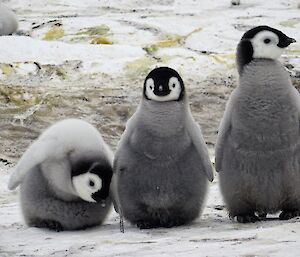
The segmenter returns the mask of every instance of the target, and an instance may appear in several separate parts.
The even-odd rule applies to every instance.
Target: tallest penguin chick
[[[239,222],[255,222],[258,218],[255,213],[264,218],[267,213],[275,213],[281,210],[280,219],[288,219],[300,214],[300,129],[300,97],[298,92],[292,85],[288,73],[277,59],[286,47],[296,41],[276,29],[265,26],[260,26],[252,29],[244,34],[237,48],[237,64],[240,77],[239,85],[233,92],[229,100],[220,127],[216,147],[216,169],[219,173],[221,190],[231,218],[236,216]]]
[[[207,189],[207,180],[213,181],[213,173],[207,149],[199,127],[191,115],[183,82],[180,76],[175,70],[165,67],[153,69],[146,78],[144,84],[143,98],[136,112],[128,122],[115,156],[114,167],[114,178],[117,188],[118,199],[122,213],[127,220],[141,228],[170,227],[185,224],[195,219],[199,214],[204,201]]]

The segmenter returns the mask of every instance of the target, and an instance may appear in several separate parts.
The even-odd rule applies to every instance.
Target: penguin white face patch
[[[146,86],[145,93],[148,99],[161,102],[178,100],[180,96],[181,92],[181,87],[180,82],[177,77],[170,77],[167,87],[166,89],[166,85],[161,85],[155,86],[154,80],[152,78],[148,78],[146,82]],[[163,92],[163,91],[167,93],[161,94],[155,93],[158,92]]]
[[[278,45],[279,41],[279,37],[274,33],[270,31],[265,30],[256,34],[251,40],[252,45],[253,49],[253,58],[259,58],[276,59],[280,57],[284,50],[284,49],[279,47]]]
[[[93,173],[88,172],[77,176],[73,176],[72,181],[73,185],[79,197],[86,201],[91,202],[96,202],[92,197],[93,194],[102,189],[102,182],[101,178],[97,175]]]

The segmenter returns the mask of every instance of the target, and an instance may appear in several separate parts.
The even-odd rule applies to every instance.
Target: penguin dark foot
[[[259,220],[266,220],[267,219],[266,216],[267,218],[267,213],[260,213],[258,214]]]
[[[138,228],[143,229],[149,229],[156,228],[160,227],[160,224],[152,221],[140,220],[142,221],[138,221],[136,224]]]
[[[183,225],[187,223],[186,220],[181,219],[178,219],[174,220],[169,220],[165,222],[163,222],[161,223],[161,227],[168,228],[175,227]]]
[[[54,231],[59,232],[64,230],[63,226],[58,222],[53,220],[39,219],[35,219],[31,224],[32,226],[40,228],[47,228]]]
[[[288,220],[298,216],[300,216],[300,212],[299,210],[295,211],[288,210],[284,210],[280,213],[279,218],[281,220]]]
[[[236,218],[237,216],[237,221],[240,223],[254,223],[260,220],[259,217],[258,217],[254,214],[245,214],[243,215],[237,215]]]

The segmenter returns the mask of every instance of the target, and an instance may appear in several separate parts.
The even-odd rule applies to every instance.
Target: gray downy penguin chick
[[[180,76],[175,70],[165,67],[153,69],[146,78],[144,84],[143,97],[135,113],[126,124],[126,128],[119,143],[114,162],[114,174],[113,179],[116,189],[120,210],[126,219],[142,229],[161,227],[169,227],[182,225],[192,221],[198,217],[203,206],[207,189],[207,182],[213,180],[213,171],[206,145],[203,139],[201,131],[191,114],[183,82]]]
[[[0,36],[5,35],[9,35],[15,32],[17,32],[16,31],[18,27],[18,22],[15,14],[8,8],[4,5],[0,3]]]
[[[111,206],[111,199],[109,195],[109,191],[112,174],[112,170],[113,154],[102,138],[101,134],[89,123],[75,119],[69,119],[58,122],[49,128],[28,148],[14,168],[9,183],[9,189],[13,190],[20,184],[20,198],[23,215],[26,223],[30,226],[50,228],[57,231],[82,229],[93,226],[99,225],[103,222],[109,211]]]
[[[289,75],[278,59],[286,47],[297,41],[275,29],[267,26],[260,26],[247,31],[243,36],[237,47],[237,66],[239,74],[239,85],[232,93],[226,107],[219,129],[215,152],[216,160],[216,169],[219,173],[221,191],[229,212],[230,217],[237,217],[238,222],[255,222],[261,218],[265,218],[267,213],[275,213],[281,210],[280,219],[288,219],[298,215],[300,210],[300,144],[299,140],[300,112],[300,99],[298,91],[292,86]]]

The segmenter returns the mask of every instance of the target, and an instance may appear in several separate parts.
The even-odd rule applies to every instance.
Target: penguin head
[[[243,66],[249,63],[254,59],[258,58],[269,59],[276,59],[280,57],[286,47],[287,47],[292,43],[296,42],[296,40],[287,36],[282,32],[276,29],[272,28],[268,26],[258,26],[247,31],[242,37],[237,50],[237,61],[239,66]]]
[[[71,177],[72,175],[72,183],[75,190],[79,197],[84,200],[90,202],[99,202],[106,199],[109,195],[109,191],[112,175],[112,168],[110,164],[106,161],[96,161],[84,160],[75,164],[72,168]]]
[[[147,100],[151,100],[160,102],[173,101],[179,101],[183,98],[185,89],[183,81],[179,74],[174,70],[170,68],[166,67],[160,67],[152,70],[147,76],[144,83],[144,96]]]

